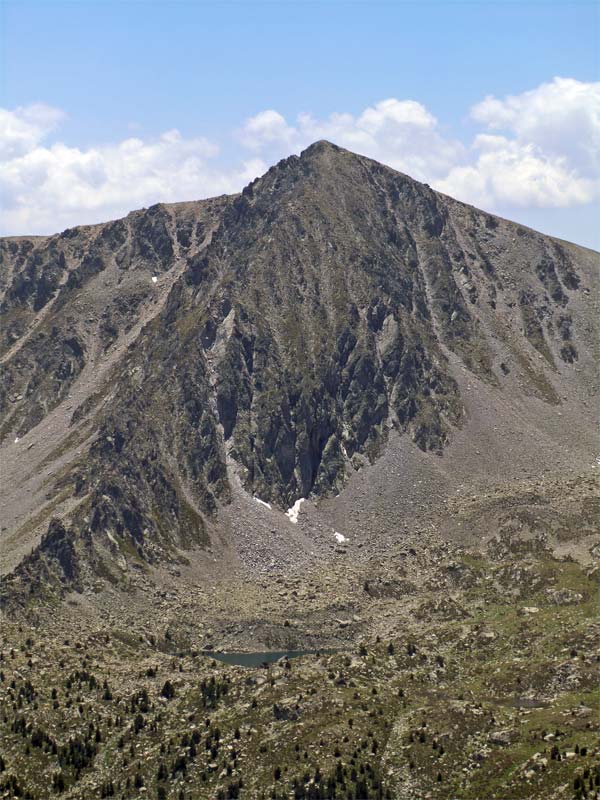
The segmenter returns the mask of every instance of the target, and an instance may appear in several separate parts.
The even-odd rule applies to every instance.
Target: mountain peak
[[[35,548],[43,531],[46,492],[59,498],[53,512],[62,520],[84,581],[86,569],[118,580],[129,557],[146,562],[169,557],[174,548],[203,547],[222,523],[224,509],[238,498],[257,498],[283,511],[302,499],[344,492],[354,472],[379,461],[398,440],[418,451],[426,469],[436,470],[435,455],[446,451],[470,419],[470,409],[497,404],[492,428],[484,421],[471,433],[474,449],[488,451],[488,438],[498,438],[496,452],[501,459],[504,443],[496,434],[510,417],[507,398],[550,418],[563,395],[585,398],[585,376],[593,373],[589,329],[596,325],[587,295],[597,268],[597,256],[438,195],[391,169],[322,140],[275,166],[240,195],[187,204],[161,205],[106,225],[78,228],[61,237],[28,242],[0,241],[0,253],[6,266],[0,282],[0,448],[0,457],[11,469],[0,489],[3,524],[9,532],[30,518],[27,545]],[[583,433],[577,441],[560,443],[545,455],[559,460],[560,449],[590,447],[582,428],[592,406],[574,399],[568,410]],[[50,561],[50,574],[66,573],[55,548],[44,547],[28,570]],[[49,475],[42,495],[37,478]],[[522,435],[537,435],[537,421]],[[15,566],[24,547],[14,550]]]
[[[349,153],[350,151],[345,150],[337,145],[325,139],[321,139],[314,142],[302,151],[299,158],[310,157],[327,153],[340,153],[344,152]]]

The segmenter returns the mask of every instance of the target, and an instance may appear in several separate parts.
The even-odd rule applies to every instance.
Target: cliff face
[[[60,539],[60,553],[68,553],[69,572],[81,579],[78,561],[117,580],[124,551],[154,563],[175,547],[205,546],[209,526],[232,495],[232,481],[239,481],[247,492],[284,509],[300,498],[339,491],[351,471],[380,458],[393,428],[436,459],[465,420],[465,405],[459,378],[466,376],[495,393],[515,392],[558,408],[567,385],[586,396],[580,373],[591,374],[596,338],[590,291],[599,256],[464,205],[374,162],[321,141],[272,168],[236,197],[150,208],[109,224],[74,229],[49,238],[1,240],[0,427],[11,485],[52,467],[51,486],[33,488],[26,516],[47,527],[47,517],[56,507],[67,522],[44,537],[34,559],[18,570],[9,587],[31,573],[32,563],[63,564],[49,544]],[[520,382],[505,385],[516,369]]]

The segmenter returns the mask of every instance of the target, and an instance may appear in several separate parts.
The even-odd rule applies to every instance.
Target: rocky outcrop
[[[36,597],[57,595],[61,598],[67,590],[81,590],[82,586],[81,580],[82,576],[81,562],[78,550],[85,546],[85,539],[65,527],[59,519],[52,519],[47,530],[35,551],[25,558],[12,575],[4,581],[0,598],[0,605],[4,606],[10,603],[24,603],[28,596]]]

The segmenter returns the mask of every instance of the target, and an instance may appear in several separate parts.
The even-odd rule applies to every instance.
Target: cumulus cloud
[[[283,116],[275,110],[265,110],[248,119],[240,133],[240,140],[249,148],[259,150],[269,143],[293,143],[296,136],[296,130],[289,126]]]
[[[471,109],[471,117],[491,129],[511,131],[519,142],[532,144],[551,157],[566,157],[573,166],[584,174],[597,174],[600,169],[600,83],[585,83],[572,79],[556,78],[551,82],[545,83],[533,90],[499,100],[491,95]]]
[[[554,207],[566,207],[591,202],[598,195],[598,182],[582,176],[566,157],[548,155],[531,143],[524,143],[501,136],[481,134],[474,140],[473,151],[478,154],[474,163],[455,167],[449,172],[448,176],[435,184],[439,190],[476,205],[492,209],[511,206],[547,208]]]
[[[130,210],[161,201],[175,201],[238,191],[275,161],[324,138],[389,165],[462,200],[504,213],[512,209],[559,208],[587,204],[600,198],[600,83],[588,83],[566,78],[556,78],[529,91],[501,98],[487,96],[469,111],[480,130],[467,145],[448,135],[430,110],[416,100],[389,98],[375,103],[356,114],[337,112],[321,118],[302,112],[291,122],[275,109],[263,110],[246,120],[234,136],[249,158],[224,166],[217,145],[203,137],[185,138],[175,129],[153,139],[136,136],[96,147],[78,148],[59,141],[57,131],[65,116],[61,110],[40,104],[0,111],[0,191],[3,204],[3,233],[49,233],[68,226],[122,216]]]
[[[13,111],[0,108],[0,159],[3,161],[26,153],[33,148],[50,132],[60,123],[65,116],[62,111],[43,104],[33,104],[26,107],[19,107]]]
[[[347,113],[334,113],[321,120],[308,113],[300,113],[293,124],[289,124],[281,114],[273,110],[264,111],[248,119],[237,135],[241,142],[256,151],[268,150],[281,156],[300,151],[315,140],[328,139],[344,147],[379,160],[420,180],[429,180],[442,175],[462,157],[464,148],[459,142],[444,138],[439,132],[437,119],[418,101],[389,98],[365,109],[357,116]]]
[[[223,169],[214,163],[219,148],[204,138],[185,138],[176,130],[167,131],[155,139],[128,138],[119,143],[83,149],[61,143],[45,144],[44,141],[64,117],[61,111],[45,106],[33,106],[0,113],[0,194],[2,198],[3,233],[49,233],[77,224],[94,222],[121,216],[131,210],[161,201],[167,202],[235,192],[266,169],[266,164],[257,156],[229,169]]]
[[[471,118],[495,133],[478,134],[471,145],[471,163],[455,166],[445,178],[437,183],[437,188],[476,204],[483,204],[493,208],[498,206],[565,207],[591,202],[600,196],[600,83],[586,83],[571,79],[556,78],[528,92],[499,99],[490,95],[471,109]]]

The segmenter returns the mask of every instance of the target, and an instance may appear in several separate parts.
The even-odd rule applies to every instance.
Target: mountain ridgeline
[[[378,460],[394,431],[410,439],[432,459],[438,459],[466,421],[465,384],[534,399],[558,410],[567,385],[577,392],[582,376],[592,374],[596,343],[590,297],[599,263],[598,254],[538,233],[453,200],[391,169],[320,141],[297,156],[285,159],[234,197],[150,207],[112,223],[74,228],[52,237],[8,238],[0,241],[0,432],[8,474],[14,488],[34,482],[5,526],[9,534],[27,525],[33,551],[18,559],[2,589],[5,603],[27,591],[82,587],[93,574],[117,583],[128,559],[157,563],[175,550],[206,546],[221,511],[237,487],[284,510],[300,498],[329,496],[342,490],[350,474]]]

